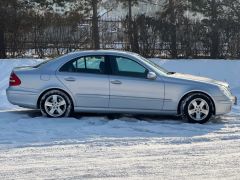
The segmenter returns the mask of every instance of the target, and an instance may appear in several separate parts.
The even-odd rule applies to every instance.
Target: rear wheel
[[[40,108],[43,115],[46,116],[55,118],[60,117],[66,117],[70,116],[71,112],[72,112],[73,106],[70,99],[64,92],[57,90],[52,90],[50,91],[49,91],[43,95],[40,101]]]
[[[214,110],[212,101],[205,95],[203,94],[192,94],[185,99],[182,104],[182,114],[183,118],[188,120],[189,122],[194,123],[198,123],[202,124],[207,122],[208,121],[209,121],[213,114],[213,110]]]

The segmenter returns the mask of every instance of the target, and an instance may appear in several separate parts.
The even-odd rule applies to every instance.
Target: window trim
[[[77,73],[84,74],[94,74],[103,75],[107,75],[108,73],[108,65],[107,61],[108,61],[106,56],[104,55],[84,55],[86,56],[81,56],[73,58],[74,59],[68,60],[69,61],[63,63],[58,69],[57,71],[61,73],[74,73],[79,74]],[[93,57],[93,56],[97,57],[96,56],[104,57],[105,71],[104,73],[100,73],[84,72],[73,72],[65,71],[61,71],[61,68],[67,64],[68,63],[70,63],[78,60],[79,59],[84,58],[85,68],[86,70],[87,68],[86,63],[87,65],[85,58],[88,57]]]
[[[150,70],[143,65],[137,61],[131,58],[118,55],[111,55],[107,55],[107,59],[108,63],[107,64],[110,70],[109,71],[109,75],[115,76],[128,77],[134,78],[147,79],[147,75],[146,73],[146,77],[131,76],[125,75],[121,75],[113,74],[113,70],[112,66],[114,64],[110,61],[112,61],[111,58],[112,56],[114,57],[118,57],[128,59],[132,61],[133,61],[141,66],[145,69],[146,69],[148,74],[149,71]]]

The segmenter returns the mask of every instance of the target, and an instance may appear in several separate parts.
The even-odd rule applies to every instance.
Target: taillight
[[[19,86],[21,83],[21,81],[17,75],[13,72],[12,72],[10,76],[9,85],[10,86]]]

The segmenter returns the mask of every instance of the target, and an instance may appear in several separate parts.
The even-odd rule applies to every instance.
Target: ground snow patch
[[[7,101],[5,90],[8,85],[9,76],[13,68],[17,66],[34,65],[40,62],[40,60],[0,60],[0,160],[1,164],[0,171],[0,179],[49,179],[83,179],[87,178],[130,179],[207,179],[237,179],[240,175],[239,167],[240,161],[240,106],[235,106],[230,114],[219,117],[204,125],[186,123],[175,117],[148,116],[144,117],[123,116],[112,120],[108,119],[106,115],[88,114],[76,114],[71,118],[52,119],[42,117],[39,111],[20,108],[12,105]],[[234,93],[240,98],[240,90],[238,74],[240,67],[240,61],[210,60],[166,60],[152,59],[158,64],[171,71],[194,74],[227,81],[233,89]]]

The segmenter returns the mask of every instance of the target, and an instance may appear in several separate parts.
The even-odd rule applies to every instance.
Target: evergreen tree
[[[19,16],[17,15],[25,10],[26,10],[27,4],[25,1],[15,0],[1,0],[0,3],[0,58],[6,58],[7,56],[6,51],[6,47],[5,36],[6,32],[12,24],[12,23],[16,23],[16,21],[13,21]]]
[[[200,0],[202,1],[196,0],[191,0],[192,5],[192,9],[193,11],[201,13],[203,16],[202,23],[208,27],[210,31],[209,33],[210,45],[210,54],[211,58],[219,58],[220,54],[220,34],[219,29],[220,31],[221,21],[222,23],[224,16],[222,16],[226,13],[225,10],[224,0]]]
[[[170,38],[170,42],[171,56],[172,58],[176,58],[178,57],[177,44],[177,24],[180,24],[187,18],[183,16],[187,10],[188,6],[188,2],[185,0],[165,0],[163,3],[163,8],[161,7],[160,13],[161,19],[164,23],[168,25],[168,30]]]
[[[29,11],[34,11],[33,7],[34,3],[39,3],[42,5],[47,5],[49,2],[46,0],[28,0],[30,1],[22,0],[1,0],[0,3],[0,58],[6,58],[7,56],[7,52],[6,48],[7,44],[5,40],[5,36],[8,31],[12,32],[16,35],[13,36],[16,36],[18,28],[19,28],[25,24],[25,20],[24,19],[20,19],[20,17],[24,17],[24,13],[25,14],[29,13]]]

